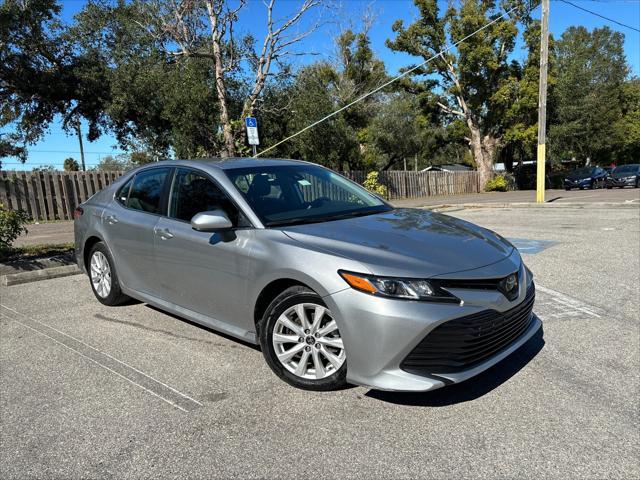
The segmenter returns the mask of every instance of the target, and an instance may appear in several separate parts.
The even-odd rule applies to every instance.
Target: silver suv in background
[[[133,170],[80,206],[74,215],[77,263],[88,273],[95,297],[103,304],[116,305],[132,297],[221,332],[260,345],[266,361],[276,375],[296,387],[317,390],[338,389],[348,382],[384,390],[426,391],[470,378],[514,352],[542,326],[532,312],[535,294],[532,276],[513,245],[496,233],[461,220],[421,209],[398,209],[354,183],[326,168],[303,161],[235,159],[220,161],[166,161]]]

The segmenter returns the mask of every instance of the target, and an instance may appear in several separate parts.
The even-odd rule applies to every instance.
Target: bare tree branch
[[[441,109],[447,113],[462,117],[464,119],[465,115],[463,111],[453,109],[446,105],[440,102],[437,102],[437,104]]]

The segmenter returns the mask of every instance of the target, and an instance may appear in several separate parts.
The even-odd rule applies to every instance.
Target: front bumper
[[[606,186],[616,187],[631,186],[635,186],[636,181],[636,177],[631,177],[629,178],[608,178],[606,181]]]
[[[446,373],[436,371],[413,373],[402,368],[402,363],[413,350],[437,327],[448,321],[475,314],[491,309],[500,312],[510,311],[525,301],[527,288],[533,283],[527,276],[525,269],[520,268],[520,294],[514,301],[509,302],[501,292],[460,289],[453,292],[463,300],[463,305],[430,302],[410,301],[371,296],[352,289],[344,290],[324,298],[338,323],[347,353],[347,380],[352,383],[382,390],[405,391],[426,391],[436,389],[451,383],[458,383],[478,374],[505,358],[526,343],[541,327],[541,321],[533,314],[525,329],[498,351],[465,369]]]
[[[574,181],[565,179],[564,182],[564,187],[567,188],[585,188],[590,186],[592,181],[591,179],[587,180],[578,180]]]

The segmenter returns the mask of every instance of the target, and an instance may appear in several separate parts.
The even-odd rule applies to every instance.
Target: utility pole
[[[540,55],[539,90],[538,115],[538,136],[537,159],[537,184],[536,203],[544,203],[545,199],[545,178],[546,156],[546,121],[547,87],[548,52],[549,6],[549,0],[542,0],[541,38]]]
[[[76,123],[76,130],[79,142],[81,161],[82,171],[86,171],[85,159],[84,154],[81,129],[80,122],[79,119]]]

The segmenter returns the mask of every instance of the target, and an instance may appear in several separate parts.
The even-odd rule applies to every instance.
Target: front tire
[[[321,297],[304,286],[295,286],[287,289],[272,301],[258,325],[259,338],[263,354],[267,363],[277,376],[294,387],[308,390],[325,391],[340,389],[346,385],[346,353],[341,336],[334,318]]]
[[[106,246],[103,242],[98,242],[92,248],[89,257],[88,271],[92,290],[97,299],[103,304],[109,306],[113,306],[121,304],[130,298],[122,293],[113,260]]]

